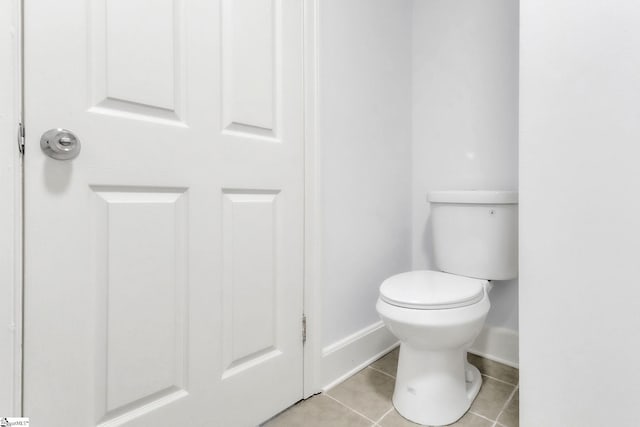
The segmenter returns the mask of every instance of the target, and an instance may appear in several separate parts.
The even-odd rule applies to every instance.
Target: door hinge
[[[306,315],[303,315],[302,318],[302,340],[303,344],[306,343],[307,335],[307,322]]]
[[[18,148],[21,155],[24,156],[25,148],[25,129],[24,124],[20,122],[18,125],[18,137],[17,135],[18,141]]]

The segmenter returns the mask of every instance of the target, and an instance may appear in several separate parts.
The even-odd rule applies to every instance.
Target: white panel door
[[[24,413],[36,425],[52,427],[188,425],[193,426],[248,426],[258,424],[302,397],[303,164],[302,67],[302,2],[298,0],[30,0],[25,3],[25,118],[27,129],[27,151],[25,159],[25,206]],[[39,149],[40,135],[52,128],[69,128],[81,141],[81,153],[74,160],[54,160]]]

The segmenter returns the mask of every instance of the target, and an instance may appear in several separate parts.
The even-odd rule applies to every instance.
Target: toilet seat
[[[403,273],[393,276],[385,280],[380,287],[380,299],[387,303],[399,307],[426,310],[439,310],[463,307],[471,305],[481,301],[484,295],[487,280],[472,278],[436,271],[423,270]]]

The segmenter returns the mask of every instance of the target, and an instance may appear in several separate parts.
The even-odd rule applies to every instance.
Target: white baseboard
[[[321,362],[321,390],[325,391],[359,371],[399,345],[398,341],[387,329],[381,321],[379,321],[357,332],[323,348]],[[488,326],[483,329],[468,352],[517,368],[519,367],[518,343],[518,332],[504,328]]]
[[[485,326],[468,352],[470,352],[477,355],[492,360],[517,368],[519,367],[519,337],[518,332],[509,329],[498,327]]]
[[[379,321],[322,349],[321,376],[322,391],[326,391],[368,365],[391,350],[399,344],[397,338],[390,333],[381,321]]]

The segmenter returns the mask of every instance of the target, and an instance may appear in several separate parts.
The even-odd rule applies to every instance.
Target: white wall
[[[413,269],[434,268],[430,243],[429,206],[425,198],[429,191],[447,189],[512,190],[518,187],[518,0],[413,0],[413,88],[412,109],[413,189],[412,193],[413,215]],[[509,349],[495,349],[491,342],[483,353],[513,364],[517,363],[518,297],[518,281],[497,283],[491,294],[492,307],[487,320],[487,326],[507,329]]]
[[[359,331],[365,330],[379,321],[375,308],[379,285],[387,276],[410,269],[411,209],[410,141],[411,39],[410,24],[411,0],[322,0],[319,4],[319,85],[318,140],[320,145],[322,169],[323,231],[323,347],[330,346]]]
[[[638,365],[640,346],[640,46],[640,3],[634,0],[607,1],[603,0],[521,0],[520,177],[521,199],[520,245],[521,423],[523,427],[552,426],[638,426],[640,400],[640,369]]]
[[[323,379],[329,380],[394,342],[379,321],[374,307],[380,282],[393,273],[420,268],[433,268],[429,245],[427,192],[432,189],[518,189],[517,157],[518,153],[518,3],[514,0],[459,1],[441,0],[420,0],[350,1],[328,0],[320,2],[319,139],[322,160],[323,238]],[[492,309],[476,352],[517,365],[518,285],[515,281],[498,284],[492,293]]]
[[[20,348],[20,324],[18,308],[20,304],[19,286],[20,270],[16,262],[20,232],[16,209],[20,203],[19,180],[20,169],[16,138],[17,134],[19,91],[18,69],[19,1],[14,0],[0,2],[0,198],[2,205],[0,212],[0,416],[19,416],[20,404],[19,394]]]

